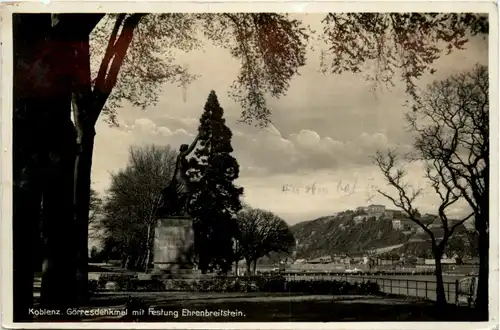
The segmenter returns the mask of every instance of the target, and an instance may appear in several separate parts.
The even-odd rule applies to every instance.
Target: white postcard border
[[[65,1],[53,1],[49,4],[34,1],[18,2],[2,1],[2,20],[1,39],[2,63],[1,67],[2,97],[2,108],[0,125],[1,147],[0,159],[1,169],[1,227],[1,281],[2,327],[34,329],[48,328],[53,329],[185,329],[318,329],[439,329],[445,327],[456,329],[483,329],[498,327],[499,293],[499,243],[498,239],[499,229],[498,218],[499,184],[499,93],[493,91],[499,91],[498,42],[498,8],[493,2],[475,1],[350,1],[268,1],[264,0],[244,1],[126,1],[115,0],[105,1],[94,1],[69,0]],[[162,322],[140,323],[12,323],[12,222],[12,153],[12,56],[12,12],[84,12],[268,12],[287,12],[291,13],[350,12],[360,11],[373,12],[480,12],[489,13],[490,34],[489,39],[490,102],[491,138],[491,182],[496,183],[491,186],[490,221],[490,322],[449,322],[445,323],[429,322],[412,323],[390,322],[271,323],[166,323]]]

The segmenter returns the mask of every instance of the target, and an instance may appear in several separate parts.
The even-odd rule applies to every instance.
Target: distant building
[[[360,256],[358,257],[354,257],[351,259],[352,263],[357,264],[362,264],[364,261],[364,257]]]
[[[385,211],[385,206],[383,205],[376,205],[372,204],[367,207],[367,212],[370,213],[384,213]]]
[[[351,264],[353,259],[352,258],[347,256],[348,257],[344,257],[341,261],[343,262],[341,263],[347,264],[349,264],[347,265]]]
[[[343,261],[343,257],[341,256],[334,256],[332,259],[333,262],[339,264],[337,263],[342,263]]]
[[[367,217],[366,215],[358,215],[353,217],[353,221],[357,224],[358,224],[364,221]]]
[[[374,204],[367,206],[361,206],[356,208],[357,215],[354,222],[359,223],[365,220],[374,218],[376,220],[383,218],[390,220],[403,217],[403,212],[396,210],[389,210],[383,205],[379,205]]]
[[[388,265],[392,265],[397,264],[397,263],[399,260],[392,259],[378,258],[376,260],[376,264],[381,266]]]
[[[323,263],[323,264],[327,263],[331,263],[332,262],[332,258],[329,256],[325,256],[321,257],[308,261],[308,263],[315,264]]]
[[[416,232],[419,227],[420,229],[420,226],[415,222],[407,218],[402,218],[404,219],[400,219],[402,227],[403,230],[407,231]]]
[[[463,261],[464,264],[469,264],[478,265],[479,263],[479,258],[475,257],[469,258],[471,257],[466,257],[468,258],[464,258]]]
[[[358,207],[356,208],[356,212],[361,213],[366,213],[367,211],[367,207],[363,206]]]
[[[330,256],[326,256],[324,257],[320,257],[319,259],[321,263],[330,263],[332,262],[332,258]]]
[[[395,230],[402,230],[403,228],[401,220],[397,219],[395,219],[391,221],[392,223],[392,228]]]
[[[398,218],[403,217],[405,216],[404,212],[400,210],[390,210],[392,213],[394,218]]]
[[[386,210],[384,213],[384,217],[387,219],[392,220],[394,219],[394,211],[392,210]]]
[[[441,261],[442,264],[456,264],[456,260],[453,258],[442,258]],[[433,259],[425,259],[425,265],[435,265],[435,260]]]
[[[378,220],[383,216],[384,216],[386,210],[384,205],[369,205],[367,208],[368,218],[374,218],[377,220]]]

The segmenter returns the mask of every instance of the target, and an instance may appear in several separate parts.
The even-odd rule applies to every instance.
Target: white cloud
[[[135,120],[134,124],[132,127],[133,130],[137,130],[141,132],[143,132],[147,134],[151,132],[155,132],[156,130],[156,124],[152,121],[150,119],[144,118],[140,118]]]
[[[284,137],[275,126],[271,125],[268,129],[253,134],[237,132],[234,136],[233,143],[236,157],[242,166],[243,171],[250,169],[244,167],[251,164],[254,168],[251,174],[256,174],[255,168],[259,168],[261,173],[293,173],[308,172],[323,169],[336,170],[337,168],[354,164],[363,165],[372,164],[371,156],[375,155],[377,150],[385,150],[389,148],[400,147],[404,150],[408,150],[409,146],[401,145],[389,142],[386,136],[382,133],[369,134],[363,133],[352,141],[339,141],[326,136],[321,136],[313,130],[302,130]]]
[[[171,136],[173,134],[171,130],[169,128],[162,126],[158,128],[158,133],[164,136]]]

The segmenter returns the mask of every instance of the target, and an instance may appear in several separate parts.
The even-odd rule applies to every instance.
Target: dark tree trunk
[[[488,287],[489,275],[489,233],[487,227],[487,217],[482,216],[476,219],[476,224],[475,226],[478,233],[478,245],[479,263],[478,282],[476,304],[477,313],[481,320],[487,320],[489,313],[488,309],[489,307],[489,291]]]
[[[82,120],[82,109],[77,108],[75,112],[75,120],[78,136],[78,147],[76,159],[73,164],[72,177],[73,186],[72,191],[74,209],[73,214],[76,232],[73,238],[78,250],[75,258],[78,268],[76,276],[77,280],[76,288],[81,302],[86,301],[88,292],[88,230],[90,195],[90,174],[95,133],[94,126],[95,120],[88,117],[88,113],[84,114],[86,120]],[[75,100],[88,99],[91,90],[90,73],[89,35],[104,15],[100,14],[52,14],[53,36],[58,43],[51,46],[57,51],[62,48],[67,48],[67,56],[59,58],[59,62],[65,66],[63,73],[67,73],[71,79],[69,92],[70,102]],[[74,107],[81,104],[73,102]]]
[[[154,226],[150,223],[149,223],[147,228],[146,249],[146,254],[145,259],[144,270],[147,274],[151,260],[151,259],[153,255],[154,237]]]
[[[436,286],[436,301],[439,308],[443,308],[446,304],[446,296],[444,286],[443,273],[442,264],[441,260],[443,252],[439,247],[433,247],[433,252],[435,263]]]
[[[91,116],[91,82],[90,59],[90,47],[88,34],[81,34],[75,41],[75,81],[73,91],[72,101],[74,118],[77,134],[77,141],[78,151],[74,167],[74,191],[75,219],[78,230],[77,235],[75,238],[78,251],[78,269],[77,274],[79,298],[81,303],[88,301],[88,246],[90,202],[91,172],[95,133],[95,121],[93,116]]]
[[[206,261],[206,257],[204,253],[198,249],[198,268],[201,272],[202,274],[206,274],[208,270],[208,265]],[[195,244],[197,244],[196,241]]]
[[[43,193],[43,211],[45,220],[42,229],[42,234],[44,242],[46,255],[43,264],[42,286],[40,304],[45,308],[53,309],[58,308],[63,309],[76,304],[77,293],[76,288],[76,247],[73,240],[76,234],[73,218],[74,211],[73,206],[73,172],[75,157],[75,135],[74,128],[68,115],[67,123],[57,123],[58,128],[66,126],[66,130],[62,132],[58,129],[54,130],[56,134],[52,135],[53,140],[48,144],[53,147],[49,150],[48,169],[45,178]],[[61,106],[69,110],[69,104],[65,101]]]
[[[147,242],[148,238],[146,237],[145,239],[140,241],[139,246],[137,250],[137,257],[135,263],[135,269],[141,272],[145,270],[145,264],[147,256],[147,251],[148,247],[147,246]]]
[[[90,197],[91,175],[92,160],[94,143],[95,132],[93,126],[87,129],[78,128],[78,152],[74,168],[75,216],[77,231],[76,239],[78,248],[78,291],[81,302],[88,300],[88,235],[89,231],[88,222],[90,207]]]
[[[206,274],[208,271],[208,267],[209,265],[207,249],[208,249],[206,236],[204,235],[202,226],[198,224],[193,224],[193,227],[195,235],[194,248],[195,246],[195,252],[198,258],[198,268],[202,274]]]
[[[63,31],[55,31],[51,36],[47,45],[44,62],[46,72],[45,79],[45,86],[38,88],[41,98],[38,105],[42,113],[47,112],[46,117],[40,119],[40,124],[46,130],[43,143],[45,146],[43,159],[44,165],[43,187],[42,192],[44,221],[42,231],[46,255],[44,260],[40,303],[42,307],[50,309],[63,309],[76,304],[76,263],[77,257],[74,239],[77,234],[77,229],[74,225],[73,180],[76,146],[76,135],[74,126],[71,120],[71,102],[72,84],[74,76],[74,50],[72,42]]]
[[[126,253],[122,253],[121,264],[121,268],[126,268],[127,261],[128,257]]]
[[[34,142],[29,149],[20,150],[20,139],[15,135],[24,133],[28,136],[29,126],[23,128],[14,118],[14,140],[13,163],[13,233],[13,299],[14,322],[29,321],[32,316],[27,313],[33,304],[33,286],[35,269],[40,267],[36,264],[43,256],[34,257],[36,251],[41,251],[39,244],[32,245],[40,242],[40,234],[37,221],[40,215],[42,190],[41,183],[41,168],[39,158],[38,146]]]
[[[131,270],[133,262],[133,256],[129,254],[127,254],[125,265],[125,269],[130,270]]]
[[[254,275],[256,274],[257,260],[256,258],[253,262],[253,266],[252,273]]]
[[[28,130],[24,130],[14,119],[13,183],[13,190],[13,298],[14,322],[29,321],[31,317],[28,313],[28,309],[33,306],[33,285],[35,268],[40,268],[36,263],[41,257],[34,259],[35,251],[41,251],[40,246],[31,244],[40,242],[40,233],[37,228],[41,204],[41,174],[37,148],[35,143],[28,149],[20,150],[20,140],[15,136],[23,131],[28,136]]]
[[[476,299],[475,306],[479,319],[486,321],[489,319],[489,205],[490,196],[489,191],[490,176],[489,159],[489,154],[486,155],[485,160],[486,165],[483,170],[484,176],[485,189],[481,195],[476,195],[475,199],[479,206],[479,210],[476,214],[475,221],[475,226],[478,236],[478,247],[477,251],[479,255],[479,262],[477,295]]]
[[[13,224],[13,318],[14,322],[28,321],[32,317],[27,311],[33,306],[33,293],[34,271],[37,262],[34,258],[35,251],[41,251],[40,246],[32,244],[40,241],[39,225],[41,212],[42,176],[41,156],[43,145],[41,139],[29,137],[43,137],[43,129],[37,125],[37,100],[30,82],[32,73],[30,71],[37,59],[34,55],[41,46],[43,40],[50,30],[50,15],[25,15],[13,14],[13,49],[14,53],[13,82]],[[33,30],[33,26],[39,27]]]
[[[251,268],[252,260],[248,259],[245,259],[246,263],[246,275],[250,275],[251,273]]]
[[[14,322],[29,320],[28,310],[33,304],[33,279],[36,254],[33,249],[40,235],[38,227],[40,216],[43,212],[43,229],[44,261],[40,303],[43,308],[63,308],[71,306],[75,301],[74,287],[75,271],[73,262],[75,258],[72,237],[74,236],[73,217],[72,189],[68,189],[72,182],[72,175],[69,177],[69,168],[74,166],[75,134],[70,115],[70,107],[71,67],[73,63],[71,48],[53,33],[51,14],[15,14],[14,19],[14,60],[13,173],[14,184],[13,191],[13,218]],[[40,213],[41,204],[44,209]]]

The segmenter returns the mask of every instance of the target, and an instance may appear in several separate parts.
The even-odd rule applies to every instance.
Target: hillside
[[[477,252],[474,246],[477,246],[477,235],[473,232],[469,232],[464,228],[463,228],[456,231],[450,239],[444,252],[449,257],[456,255],[462,259],[467,256],[472,257],[477,257]],[[407,255],[411,255],[419,257],[423,257],[432,258],[431,241],[421,233],[418,238],[415,236],[409,241],[401,247],[390,252],[396,255],[404,254]]]
[[[430,254],[430,242],[426,233],[407,235],[393,228],[390,220],[382,219],[377,220],[371,219],[358,224],[354,223],[353,218],[355,213],[351,211],[346,211],[333,216],[326,216],[310,221],[301,222],[291,227],[297,241],[296,258],[310,259],[328,255],[346,253],[352,256],[360,255],[367,251],[378,249],[377,253],[383,253],[387,247],[386,253],[396,255],[407,254],[422,256]],[[464,254],[471,254],[471,249],[463,245],[468,245],[469,239],[465,239],[467,230],[463,226],[456,229],[457,240],[452,237],[451,242],[463,241],[463,243],[451,243],[453,247],[453,253]],[[442,234],[442,229],[436,228],[432,232],[438,237]],[[462,235],[464,239],[458,239]]]
[[[367,220],[356,225],[353,220],[354,212],[346,211],[333,216],[322,217],[311,221],[303,222],[297,224],[291,227],[297,241],[297,258],[314,258],[322,256],[343,253],[347,253],[352,255],[361,254],[365,251],[408,242],[409,237],[405,236],[402,232],[394,230],[392,227],[391,221],[382,219],[377,221],[373,220]]]

